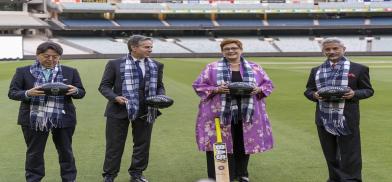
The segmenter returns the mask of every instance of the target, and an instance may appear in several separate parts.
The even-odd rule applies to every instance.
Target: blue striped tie
[[[138,83],[142,82],[143,80],[143,73],[141,68],[139,64],[140,62],[140,60],[139,60],[135,61],[135,63],[137,68],[139,79],[140,82]]]

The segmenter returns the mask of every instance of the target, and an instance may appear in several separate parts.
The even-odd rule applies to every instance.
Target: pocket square
[[[356,75],[352,73],[349,73],[348,76],[350,78],[356,78]]]

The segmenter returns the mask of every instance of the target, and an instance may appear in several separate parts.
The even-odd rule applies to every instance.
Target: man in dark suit
[[[104,182],[112,182],[119,172],[121,160],[130,122],[132,123],[133,149],[132,161],[128,171],[131,177],[131,182],[148,182],[143,175],[143,171],[147,168],[148,163],[151,134],[154,120],[160,114],[158,110],[145,105],[145,98],[149,96],[164,94],[165,92],[162,80],[163,70],[163,64],[149,58],[153,45],[152,38],[139,35],[132,35],[128,42],[128,48],[130,53],[126,56],[115,60],[111,60],[107,63],[99,89],[103,96],[108,99],[105,115],[107,117],[106,126],[106,151],[103,169]]]
[[[322,43],[322,50],[327,59],[324,63],[319,66],[312,69],[306,87],[305,96],[310,100],[316,102],[316,113],[315,118],[320,142],[327,164],[329,172],[329,177],[328,182],[347,182],[362,181],[361,173],[362,163],[361,156],[360,135],[359,122],[360,118],[359,105],[359,100],[371,97],[374,92],[370,83],[369,68],[363,65],[349,61],[344,55],[345,51],[345,45],[337,38],[327,38]],[[335,101],[329,101],[319,95],[318,90],[327,86],[338,86],[349,87],[350,91],[343,96],[341,100]]]
[[[18,118],[18,124],[21,125],[22,130],[27,148],[25,168],[26,182],[39,182],[45,176],[44,161],[44,152],[47,139],[50,132],[52,133],[53,141],[58,152],[61,171],[61,177],[63,182],[74,182],[76,179],[76,168],[72,148],[72,137],[75,129],[76,121],[76,114],[72,99],[80,99],[84,97],[85,93],[78,71],[73,68],[61,65],[59,61],[63,51],[60,45],[52,42],[44,42],[37,47],[36,56],[37,59],[34,64],[28,66],[17,68],[14,76],[11,82],[8,95],[10,99],[21,101]],[[48,96],[40,89],[42,84],[47,83],[52,83],[59,82],[67,84],[69,89],[65,96]]]

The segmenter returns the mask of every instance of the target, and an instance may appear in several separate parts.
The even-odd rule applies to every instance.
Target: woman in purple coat
[[[248,61],[241,56],[243,52],[242,43],[238,40],[232,39],[228,39],[221,42],[220,46],[223,56],[220,60],[207,65],[193,84],[193,88],[201,99],[196,124],[196,137],[199,150],[206,151],[208,177],[214,179],[215,175],[213,149],[213,145],[216,140],[215,126],[214,117],[220,117],[223,142],[227,144],[231,182],[236,178],[240,182],[247,182],[249,181],[247,168],[250,154],[262,152],[272,149],[273,145],[272,131],[266,110],[265,97],[269,96],[273,90],[273,86],[272,82],[262,68],[255,63]],[[250,96],[237,96],[231,95],[227,86],[231,82],[246,82],[255,86]]]

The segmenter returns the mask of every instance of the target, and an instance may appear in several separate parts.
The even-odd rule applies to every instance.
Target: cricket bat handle
[[[221,132],[220,121],[219,117],[216,117],[215,120],[216,135],[217,137],[217,143],[222,143],[222,137]]]

